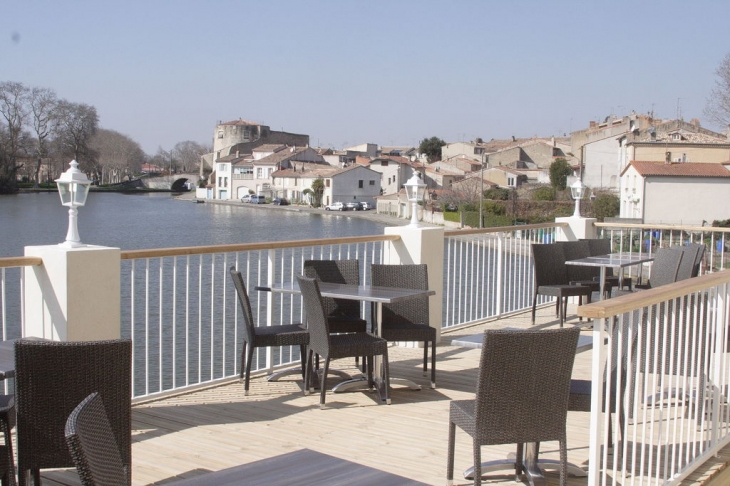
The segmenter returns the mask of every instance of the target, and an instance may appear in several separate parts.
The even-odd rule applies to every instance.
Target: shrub
[[[550,187],[541,187],[536,189],[532,193],[532,199],[536,201],[554,201],[556,196],[556,192],[554,188]]]
[[[618,216],[620,212],[620,201],[617,195],[609,193],[600,193],[593,202],[592,207],[592,214],[599,222],[603,222],[605,218]]]
[[[485,199],[498,200],[508,200],[510,197],[510,190],[503,188],[493,188],[485,191],[484,194]]]

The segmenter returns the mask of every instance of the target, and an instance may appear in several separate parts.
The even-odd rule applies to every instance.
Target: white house
[[[631,161],[621,174],[620,213],[621,218],[641,218],[645,224],[665,224],[702,225],[703,221],[710,223],[714,220],[730,219],[730,173],[725,164],[709,163],[670,163],[650,161]]]
[[[276,171],[272,174],[273,186],[278,195],[294,201],[307,201],[306,191],[311,189],[313,181],[317,179],[322,179],[325,185],[322,200],[322,205],[328,205],[334,202],[341,202],[346,203],[351,201],[364,202],[375,205],[375,197],[380,196],[380,174],[368,168],[358,164],[351,165],[343,169],[335,168],[323,164],[301,163],[292,163],[292,168]]]

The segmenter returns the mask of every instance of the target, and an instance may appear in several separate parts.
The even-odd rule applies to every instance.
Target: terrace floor
[[[529,313],[445,333],[438,348],[437,365],[437,389],[433,390],[421,372],[422,349],[390,347],[391,375],[410,379],[425,386],[420,392],[397,387],[392,390],[392,406],[382,405],[372,394],[364,392],[328,393],[326,410],[320,410],[318,394],[307,396],[302,394],[301,381],[293,377],[269,384],[262,376],[252,380],[250,395],[244,397],[242,384],[236,382],[133,406],[133,485],[164,484],[178,477],[190,477],[306,448],[433,485],[445,484],[449,401],[473,396],[480,351],[450,346],[453,337],[476,333],[487,328],[530,327]],[[587,467],[589,413],[570,412],[568,420],[568,456],[572,463]],[[470,438],[457,428],[456,445],[455,484],[470,484],[460,473],[471,464],[472,451]],[[706,484],[707,479],[718,474],[730,457],[729,452],[709,462],[682,484]],[[80,485],[75,470],[43,471],[44,485]],[[576,355],[574,377],[590,378],[591,352]],[[482,448],[482,460],[504,458],[515,450],[512,445]],[[512,470],[482,481],[486,484],[515,484]],[[541,457],[558,459],[557,443],[548,442],[541,444]],[[551,323],[553,307],[539,310],[539,324]],[[332,367],[357,373],[352,360],[339,360]],[[568,485],[586,485],[586,479],[570,477]],[[547,474],[549,485],[558,484],[558,474]],[[296,484],[296,473],[293,469],[291,484]]]

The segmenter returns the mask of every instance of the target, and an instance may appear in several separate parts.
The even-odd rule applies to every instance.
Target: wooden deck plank
[[[163,483],[175,477],[186,477],[248,463],[306,448],[428,484],[445,484],[449,401],[473,396],[480,351],[450,346],[452,335],[473,334],[487,327],[529,327],[529,314],[457,331],[444,337],[438,348],[436,389],[429,389],[429,377],[423,377],[421,367],[422,349],[394,347],[389,348],[392,375],[406,377],[422,385],[422,391],[393,388],[391,405],[383,405],[375,395],[367,392],[327,393],[327,409],[319,410],[319,393],[307,396],[302,393],[301,382],[293,377],[277,382],[268,382],[260,376],[252,380],[250,396],[244,396],[242,384],[238,382],[133,406],[133,485]],[[568,456],[571,463],[587,467],[589,413],[570,412],[568,419]],[[455,462],[455,485],[470,484],[460,474],[472,460],[471,439],[464,433],[457,430]],[[75,471],[43,471],[44,484],[74,486],[79,484]],[[483,447],[482,455],[485,460],[504,458],[515,452],[515,445]],[[574,377],[590,378],[590,352],[576,356]],[[506,470],[484,480],[484,484],[514,484],[513,472]],[[699,484],[721,467],[709,464],[685,484]],[[547,442],[541,445],[541,457],[558,459],[558,443]],[[340,360],[332,366],[356,374],[353,360]],[[586,479],[569,477],[569,486],[586,485]],[[558,474],[547,474],[549,485],[558,484]],[[727,453],[719,460],[727,462]]]

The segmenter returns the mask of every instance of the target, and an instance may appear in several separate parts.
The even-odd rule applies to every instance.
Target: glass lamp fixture
[[[426,185],[415,172],[412,176],[404,185],[407,195],[408,200],[412,205],[412,212],[410,226],[419,226],[417,215],[417,206],[419,201],[423,201],[426,187]]]
[[[69,207],[69,224],[65,242],[58,245],[71,248],[86,246],[81,243],[78,231],[77,222],[78,207],[84,206],[86,202],[91,182],[84,173],[78,169],[78,164],[74,159],[70,163],[70,168],[59,177],[56,181],[62,205]]]
[[[584,196],[586,192],[586,188],[582,183],[581,179],[577,179],[571,186],[571,194],[575,202],[575,207],[573,217],[580,217],[580,201]]]

